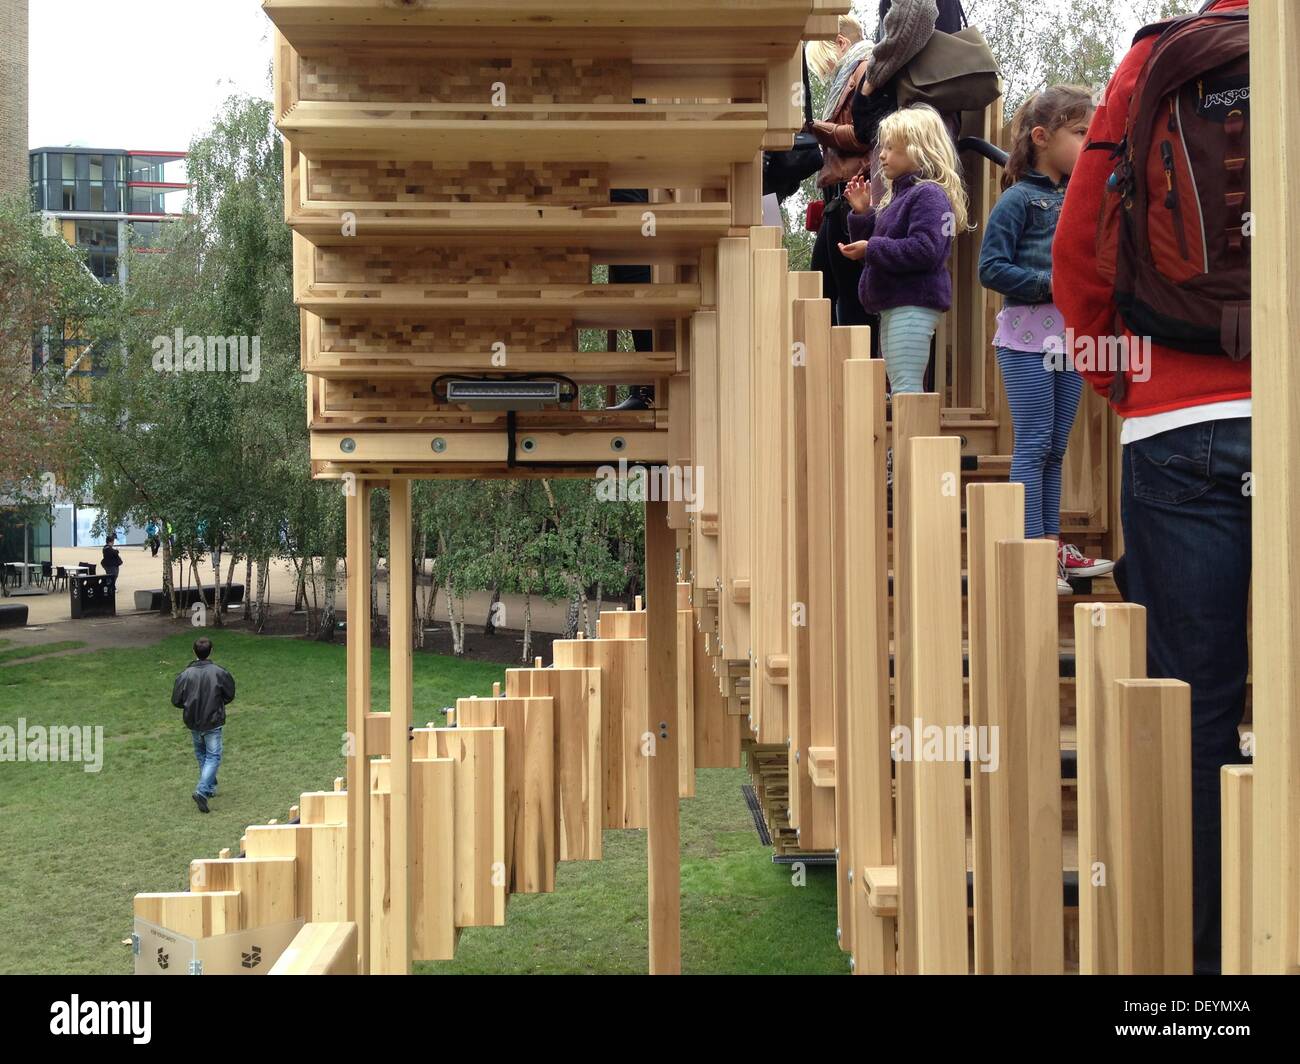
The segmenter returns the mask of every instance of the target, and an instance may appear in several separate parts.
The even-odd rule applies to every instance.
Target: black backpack
[[[816,139],[811,133],[801,131],[796,134],[791,150],[775,152],[765,152],[763,156],[763,195],[775,194],[781,202],[799,189],[805,179],[821,170],[823,163],[822,151]],[[806,53],[803,59],[804,112],[806,121],[811,121],[811,94]]]

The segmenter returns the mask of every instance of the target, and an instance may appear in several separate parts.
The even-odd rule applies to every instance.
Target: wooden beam
[[[837,770],[844,793],[844,829],[840,833],[840,863],[847,866],[845,880],[852,911],[850,933],[855,974],[890,974],[896,969],[895,919],[872,913],[863,877],[867,868],[893,865],[895,846],[891,773],[887,601],[887,545],[885,491],[885,373],[883,361],[870,359],[869,329],[833,329],[833,342],[843,357],[842,459],[837,470],[843,502],[843,535],[837,547],[837,566],[842,586],[843,643],[836,667],[843,673],[842,730],[837,730]]]
[[[357,975],[358,927],[354,922],[322,922],[305,924],[269,971],[267,975]]]
[[[968,545],[968,614],[970,725],[974,730],[991,726],[993,709],[998,706],[995,684],[998,585],[996,577],[996,544],[1002,540],[1014,540],[1023,535],[1025,516],[1024,485],[1015,482],[1004,484],[970,484],[967,489]],[[971,800],[975,974],[994,973],[994,906],[1001,903],[994,892],[990,774],[971,772]]]
[[[356,927],[357,970],[362,973],[370,972],[369,907],[370,803],[368,797],[368,752],[366,720],[370,710],[371,627],[370,622],[370,521],[371,487],[368,481],[360,478],[348,482],[352,492],[346,496],[347,624],[346,643],[347,729],[350,750],[346,759],[347,781],[347,805],[346,866],[348,879],[346,919]],[[309,807],[304,795],[302,810],[305,823]]]
[[[1258,221],[1252,238],[1253,434],[1253,565],[1263,577],[1254,586],[1253,696],[1255,741],[1253,868],[1252,972],[1256,974],[1300,974],[1300,714],[1300,613],[1300,566],[1295,565],[1295,545],[1300,539],[1300,372],[1293,359],[1294,340],[1300,333],[1300,257],[1296,254],[1295,235],[1300,228],[1300,72],[1294,58],[1300,45],[1300,9],[1293,3],[1252,4],[1250,26],[1252,109],[1263,119],[1252,124],[1251,213]]]
[[[648,500],[645,504],[645,558],[648,605],[646,645],[647,704],[651,712],[649,746],[654,755],[646,759],[646,827],[648,868],[649,946],[649,974],[680,974],[680,837],[679,828],[676,646],[676,584],[675,539],[667,525],[667,502]]]
[[[1221,769],[1222,795],[1222,971],[1226,976],[1251,974],[1252,872],[1252,833],[1254,816],[1253,799],[1253,766],[1227,765]]]
[[[1191,688],[1177,680],[1121,680],[1116,682],[1120,804],[1116,819],[1121,867],[1114,884],[1118,899],[1119,974],[1193,974],[1191,772]]]
[[[1080,941],[1080,974],[1117,974],[1119,970],[1118,879],[1121,873],[1115,828],[1120,804],[1118,767],[1120,762],[1116,681],[1146,678],[1146,610],[1133,604],[1077,604],[1075,609]]]
[[[999,542],[995,547],[996,645],[993,650],[994,694],[988,706],[988,751],[996,751],[998,762],[990,767],[972,760],[971,779],[986,775],[989,780],[989,844],[993,900],[993,972],[1000,974],[1062,974],[1064,970],[1064,907],[1062,887],[1061,765],[1058,610],[1056,584],[1057,556],[1053,540]],[[986,744],[983,734],[977,736],[981,749]]]
[[[911,607],[911,497],[907,489],[911,439],[918,437],[936,437],[940,435],[941,400],[937,394],[896,394],[892,401],[892,421],[894,496],[893,523],[893,637],[896,654],[894,689],[895,724],[912,725],[914,702],[912,673],[902,657],[910,651],[913,622]],[[918,974],[917,957],[913,925],[915,904],[914,885],[912,764],[904,760],[895,763],[897,801],[899,889],[898,918],[899,969],[904,974]]]
[[[910,512],[908,602],[911,626],[902,667],[911,673],[911,768],[913,795],[911,830],[914,834],[912,873],[915,907],[905,914],[914,937],[918,974],[968,974],[964,765],[962,759],[932,758],[926,748],[932,728],[944,735],[963,727],[961,584],[961,480],[960,441],[953,437],[912,438],[903,489],[907,493]]]
[[[411,501],[411,481],[403,479],[390,482],[390,513],[388,575],[391,590],[389,623],[390,689],[390,782],[391,792],[388,885],[391,897],[390,943],[387,952],[390,967],[385,974],[410,974],[413,957],[412,926],[412,844],[410,731],[413,706],[412,652],[413,596]]]

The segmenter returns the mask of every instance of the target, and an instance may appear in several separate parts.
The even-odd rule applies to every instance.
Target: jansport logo
[[[119,1001],[113,1002],[81,1001],[79,995],[73,994],[70,1001],[54,1001],[51,1006],[50,1032],[54,1035],[86,1035],[131,1036],[134,1044],[148,1044],[151,1039],[151,1002]]]

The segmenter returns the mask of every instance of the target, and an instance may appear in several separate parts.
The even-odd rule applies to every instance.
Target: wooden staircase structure
[[[410,555],[410,480],[429,477],[585,477],[623,461],[655,475],[691,470],[698,497],[652,494],[646,503],[646,611],[602,614],[599,639],[556,642],[552,666],[509,671],[504,695],[459,701],[453,727],[412,728],[410,572],[393,565],[389,711],[371,708],[369,631],[348,626],[348,773],[333,792],[303,794],[296,823],[249,827],[238,856],[193,862],[189,893],[136,896],[136,918],[199,939],[297,918],[304,926],[273,972],[408,972],[414,960],[451,958],[460,928],[503,924],[510,893],[552,891],[556,861],[600,859],[603,829],[643,829],[648,836],[651,973],[680,971],[678,799],[693,793],[695,769],[748,764],[779,854],[836,856],[841,944],[855,973],[1184,972],[1191,966],[1189,689],[1145,676],[1145,617],[1105,580],[1059,601],[1051,546],[1023,540],[1023,488],[1006,482],[1011,431],[990,349],[994,306],[974,275],[980,231],[960,237],[953,258],[956,300],[936,342],[935,394],[889,398],[867,329],[834,327],[818,274],[790,273],[781,230],[760,226],[762,150],[786,148],[801,121],[799,42],[832,37],[847,4],[829,0],[664,0],[641,8],[618,0],[264,0],[276,28],[275,97],[285,148],[286,219],[293,228],[314,477],[341,479],[348,499],[349,615],[366,615],[371,491],[390,489],[392,557]],[[1300,641],[1284,600],[1265,604],[1281,630],[1256,643],[1257,729],[1276,744],[1252,807],[1253,768],[1225,770],[1225,959],[1229,970],[1293,970],[1300,959],[1300,733],[1281,707],[1300,704],[1285,650]],[[1065,535],[1114,557],[1119,553],[1117,429],[1103,402],[1088,391],[1066,461]],[[513,411],[439,402],[434,379],[558,374],[578,384],[654,383],[657,405],[649,411],[584,410],[575,402]],[[580,330],[651,329],[654,352],[581,351]],[[990,164],[966,159],[974,219],[981,229],[997,194]],[[650,284],[592,284],[595,265],[651,265]],[[1283,50],[1270,43],[1257,92],[1283,86]],[[1297,519],[1293,505],[1260,534],[1274,555]],[[1289,363],[1273,414],[1300,412]],[[1296,44],[1300,15],[1257,17]],[[1280,150],[1300,163],[1294,100]],[[1261,920],[1290,934],[1285,949],[1261,944]],[[611,203],[617,188],[648,188],[647,203]],[[997,105],[976,120],[995,141],[1002,122]],[[884,470],[893,447],[892,505]]]

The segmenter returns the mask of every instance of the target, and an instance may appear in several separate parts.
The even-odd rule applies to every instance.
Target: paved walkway
[[[0,602],[27,605],[29,628],[46,628],[43,632],[0,628],[0,638],[12,639],[15,643],[81,640],[97,648],[148,644],[175,630],[167,620],[134,609],[134,591],[161,588],[163,583],[161,553],[155,559],[147,548],[129,547],[120,550],[124,562],[117,581],[118,617],[71,621],[69,592],[61,588],[48,594],[3,598]],[[284,606],[293,604],[296,582],[295,570],[289,561],[272,562],[269,593],[272,604]],[[531,603],[532,624],[535,631],[554,634],[563,631],[566,614],[566,603],[551,604],[534,597]],[[80,561],[100,563],[102,548],[54,548],[53,565],[74,569]],[[486,619],[491,596],[483,591],[468,596],[465,617],[469,625],[482,625]],[[524,612],[523,597],[504,595],[503,627],[523,629]],[[214,580],[210,560],[206,555],[197,567],[204,586],[211,587]],[[341,612],[346,606],[346,582],[340,565],[336,602]],[[387,614],[385,577],[381,567],[379,587],[380,614]],[[448,622],[446,598],[439,594],[435,621]],[[244,582],[244,563],[236,564],[235,583]],[[181,586],[180,565],[172,567],[176,586]],[[193,582],[186,566],[185,585]],[[318,570],[317,602],[321,593]]]

